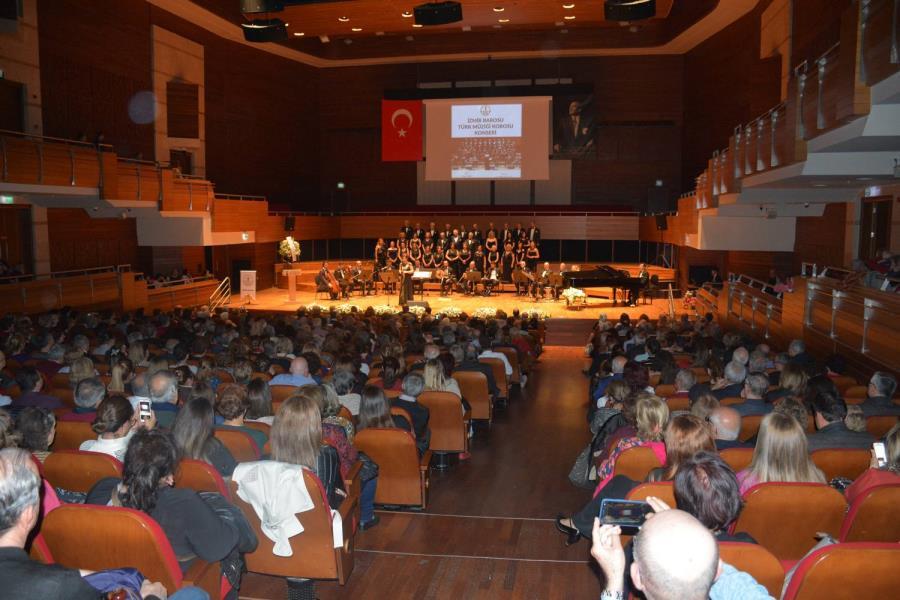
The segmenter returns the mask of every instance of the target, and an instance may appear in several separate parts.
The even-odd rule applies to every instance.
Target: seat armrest
[[[182,582],[182,587],[191,586],[196,586],[206,591],[210,598],[214,600],[219,600],[221,597],[221,568],[219,562],[207,562],[198,558],[194,560],[191,566],[184,575]],[[169,591],[174,594],[174,589]]]
[[[344,480],[345,489],[347,492],[348,496],[359,496],[361,492],[361,484],[362,484],[360,475],[362,467],[362,461],[357,460],[352,466],[345,479]]]
[[[420,461],[420,471],[426,471],[429,467],[431,460],[432,456],[432,452],[429,448],[423,455]]]

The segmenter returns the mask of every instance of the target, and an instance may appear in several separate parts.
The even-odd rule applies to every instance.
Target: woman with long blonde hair
[[[826,483],[825,477],[821,470],[815,466],[809,455],[806,435],[802,427],[794,417],[784,414],[773,412],[762,419],[752,461],[748,467],[737,474],[741,495],[755,485],[768,482],[805,482]]]
[[[799,398],[803,398],[806,391],[808,381],[808,377],[803,368],[796,364],[788,363],[783,368],[780,374],[778,388],[767,393],[765,397],[766,402],[773,403],[781,398],[791,396]]]
[[[439,359],[430,359],[426,361],[423,373],[425,384],[425,391],[442,391],[451,392],[461,397],[460,389],[456,380],[450,377],[446,377],[443,365]]]
[[[132,361],[127,358],[121,357],[112,365],[111,372],[110,382],[107,387],[108,392],[126,393],[126,385],[130,383],[134,376],[134,371]]]
[[[70,365],[69,379],[73,390],[81,380],[96,376],[93,361],[89,358],[83,356],[76,359]]]
[[[317,399],[311,394],[293,395],[283,402],[275,418],[271,429],[270,440],[273,460],[306,467],[317,475],[325,488],[330,506],[335,509],[341,504],[341,497],[345,495],[339,469],[340,463],[337,451],[323,443],[321,415]]]

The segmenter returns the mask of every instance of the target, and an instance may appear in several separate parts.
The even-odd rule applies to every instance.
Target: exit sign
[[[13,204],[14,200],[13,196],[5,195],[0,195],[0,204]]]

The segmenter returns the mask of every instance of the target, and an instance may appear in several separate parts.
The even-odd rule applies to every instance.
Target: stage
[[[651,301],[642,299],[635,307],[614,306],[612,301],[604,298],[588,297],[583,308],[574,309],[566,306],[565,300],[546,299],[535,302],[531,297],[517,296],[512,292],[502,292],[488,297],[480,296],[467,296],[461,293],[455,293],[451,296],[442,296],[436,291],[426,291],[423,297],[416,293],[415,301],[426,301],[434,314],[447,307],[453,307],[472,315],[477,309],[486,307],[501,309],[510,315],[516,307],[521,311],[536,309],[543,311],[548,318],[594,319],[602,312],[615,319],[623,312],[634,318],[646,313],[651,319],[668,312],[668,300],[663,298],[656,298]],[[283,312],[293,312],[301,307],[313,304],[329,307],[345,304],[354,305],[363,310],[370,306],[398,306],[398,294],[379,294],[364,296],[356,293],[346,300],[329,300],[327,294],[319,293],[305,289],[298,289],[295,302],[289,301],[287,289],[270,288],[257,292],[255,302],[242,301],[238,294],[233,294],[231,302],[227,306],[233,308],[243,308],[256,311]],[[675,308],[678,315],[683,311],[680,299],[676,299]]]

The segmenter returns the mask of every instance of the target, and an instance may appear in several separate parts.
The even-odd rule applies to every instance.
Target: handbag
[[[145,578],[136,568],[121,568],[94,572],[84,576],[83,580],[89,584],[99,592],[103,594],[104,598],[110,597],[122,600],[141,600],[141,587]]]
[[[375,462],[363,452],[359,450],[358,455],[358,459],[362,464],[360,471],[360,478],[361,482],[366,482],[378,477],[379,471],[379,465]]]

